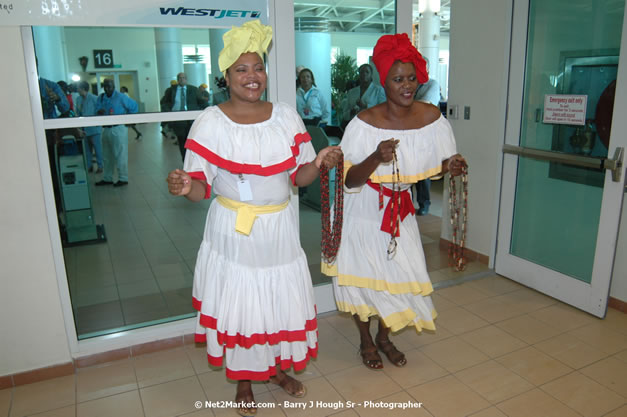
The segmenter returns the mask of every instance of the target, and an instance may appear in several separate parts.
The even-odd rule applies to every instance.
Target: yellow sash
[[[255,220],[259,214],[266,214],[278,212],[286,208],[289,203],[289,199],[280,205],[269,205],[263,206],[253,205],[237,201],[221,196],[217,196],[216,199],[222,206],[233,211],[237,212],[235,230],[240,233],[248,236],[251,231]]]

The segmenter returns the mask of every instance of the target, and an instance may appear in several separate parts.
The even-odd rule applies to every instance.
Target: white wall
[[[12,59],[4,59],[0,65],[0,78],[12,81],[5,84],[4,96],[12,99],[1,101],[0,110],[3,132],[0,142],[0,172],[3,179],[3,196],[0,200],[0,257],[2,288],[0,292],[0,328],[2,332],[0,339],[0,376],[67,362],[71,360],[62,313],[44,204],[42,185],[36,147],[20,30],[16,27],[0,27],[0,36],[4,41],[0,46],[0,55]]]
[[[469,166],[469,179],[467,248],[488,256],[494,239],[494,226],[498,216],[497,207],[497,170],[503,141],[502,130],[504,125],[507,76],[505,66],[509,49],[505,36],[510,29],[506,17],[506,5],[500,0],[459,0],[451,3],[450,63],[449,74],[449,106],[458,104],[462,115],[464,106],[471,106],[471,120],[450,120],[457,140],[458,150],[467,159]],[[450,222],[443,221],[443,237],[450,239]],[[447,207],[443,207],[443,216],[448,216]]]

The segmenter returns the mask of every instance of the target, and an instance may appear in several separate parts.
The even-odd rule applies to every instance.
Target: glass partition
[[[326,146],[340,143],[343,133],[343,129],[354,114],[349,111],[356,103],[350,103],[349,91],[355,87],[359,88],[360,78],[359,65],[371,63],[372,49],[381,35],[395,33],[395,1],[382,4],[347,4],[340,0],[327,1],[324,8],[313,8],[311,4],[294,0],[295,30],[295,87],[297,91],[297,108],[306,125],[316,152]],[[321,253],[320,183],[317,179],[313,184],[300,190],[300,224],[301,242],[306,252],[314,285],[329,284],[331,279],[320,273]],[[317,103],[312,104],[307,90],[314,84],[322,99]],[[376,68],[370,64],[368,81],[380,88]],[[330,175],[331,194],[333,196],[335,172]],[[301,81],[298,73],[311,77]],[[364,20],[363,15],[371,16]]]

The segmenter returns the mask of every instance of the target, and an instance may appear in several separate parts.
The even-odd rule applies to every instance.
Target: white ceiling
[[[375,32],[380,33],[393,32],[395,11],[395,0],[294,0],[294,9],[296,30],[307,30],[331,32],[337,31],[344,32]],[[441,0],[441,10],[439,14],[441,21],[441,32],[449,32],[450,26],[450,0]],[[419,22],[418,0],[414,0],[413,22]]]

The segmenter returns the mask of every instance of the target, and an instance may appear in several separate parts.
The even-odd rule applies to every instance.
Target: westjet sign
[[[258,18],[262,15],[260,11],[242,10],[219,9],[195,8],[189,8],[181,7],[175,8],[171,7],[167,8],[161,7],[160,10],[161,15],[168,16],[166,15],[179,16],[191,16],[189,17],[198,16],[207,16],[212,18],[219,19],[226,17],[239,18]]]

